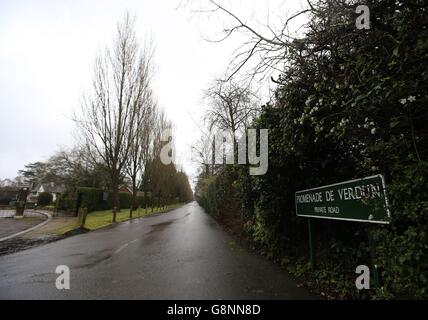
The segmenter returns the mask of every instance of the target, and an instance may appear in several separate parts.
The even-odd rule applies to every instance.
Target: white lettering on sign
[[[372,198],[381,197],[381,193],[379,184],[374,185],[372,184],[368,184],[370,185],[352,187],[344,188],[338,190],[340,200],[358,200],[364,198]]]
[[[322,202],[323,200],[322,194],[321,192],[318,192],[314,193],[310,193],[302,195],[297,195],[297,202],[300,203],[305,203],[318,202]]]
[[[327,212],[326,207],[314,207],[315,214],[316,213],[325,213]]]
[[[334,192],[333,190],[329,190],[325,192],[326,197],[326,201],[334,201]]]
[[[351,187],[342,188],[337,190],[340,200],[359,200],[365,198],[377,198],[381,197],[381,188],[379,184],[369,184],[367,185]],[[308,193],[301,195],[297,195],[296,198],[297,203],[316,203],[325,201],[328,202],[336,201],[335,197],[334,190],[326,190],[328,191],[320,192]]]
[[[323,207],[315,206],[314,209],[314,213],[320,213],[339,214],[340,212],[340,211],[339,207],[335,206],[335,207],[328,206],[330,207]]]
[[[328,213],[332,214],[331,213],[337,214],[341,212],[340,211],[339,207],[335,206],[337,207],[328,207]]]
[[[384,177],[380,174],[373,176],[341,182],[323,186],[308,189],[295,192],[295,207],[297,216],[343,220],[376,223],[388,224],[390,216],[386,194]],[[383,208],[378,207],[379,199],[383,204]]]

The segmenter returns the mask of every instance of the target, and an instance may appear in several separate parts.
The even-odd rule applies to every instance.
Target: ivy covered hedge
[[[428,298],[428,125],[428,12],[424,1],[413,0],[407,1],[366,1],[370,9],[371,25],[370,30],[356,30],[355,25],[355,4],[351,1],[319,1],[312,11],[307,34],[301,41],[301,50],[290,50],[287,55],[286,68],[277,80],[279,84],[273,102],[264,106],[252,127],[269,130],[269,170],[265,176],[249,176],[247,168],[229,166],[219,176],[200,181],[198,188],[200,201],[211,213],[221,215],[224,209],[218,199],[226,195],[234,198],[245,217],[243,227],[254,242],[258,243],[269,256],[282,262],[292,273],[305,279],[307,284],[326,290],[335,297],[372,298]],[[307,262],[307,228],[305,219],[296,217],[294,203],[295,191],[380,173],[385,176],[392,220],[389,226],[370,226],[374,237],[378,263],[381,267],[382,287],[368,291],[355,289],[355,267],[362,264],[370,265],[367,240],[368,224],[333,221],[316,221],[315,228],[318,264],[316,271],[310,271]],[[237,175],[235,180],[224,183],[225,176]]]

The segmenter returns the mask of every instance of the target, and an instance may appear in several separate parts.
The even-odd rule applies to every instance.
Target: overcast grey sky
[[[0,1],[0,179],[13,178],[26,163],[45,160],[62,146],[69,147],[73,145],[74,124],[71,120],[73,109],[79,105],[79,100],[91,79],[92,73],[91,69],[97,50],[111,44],[117,23],[127,10],[136,16],[137,37],[142,41],[151,35],[155,42],[156,80],[155,91],[161,106],[175,125],[178,158],[186,171],[193,176],[195,167],[189,162],[190,146],[200,133],[194,122],[201,119],[203,108],[201,104],[202,91],[215,76],[224,72],[234,49],[239,45],[239,39],[235,38],[228,42],[215,44],[204,41],[200,34],[213,35],[222,26],[196,18],[188,8],[177,10],[180,0],[151,1],[147,0],[125,1],[102,0],[44,1]],[[269,10],[279,15],[278,8],[291,10],[301,1],[234,1],[234,9],[242,12],[257,13],[265,16]],[[267,8],[262,14],[258,8]],[[271,4],[284,3],[279,7]]]

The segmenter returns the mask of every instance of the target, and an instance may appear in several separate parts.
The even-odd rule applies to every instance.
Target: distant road
[[[0,299],[28,299],[296,299],[315,298],[304,289],[296,287],[294,282],[287,273],[263,258],[247,252],[236,245],[222,229],[195,201],[169,213],[125,222],[112,227],[76,236],[10,255],[0,256]],[[57,290],[55,286],[55,270],[58,265],[68,265],[71,275],[70,290]]]

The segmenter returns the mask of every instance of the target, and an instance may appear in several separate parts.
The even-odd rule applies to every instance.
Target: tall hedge
[[[82,187],[77,189],[77,198],[81,198],[80,202],[79,207],[86,207],[88,210],[88,212],[103,210],[112,209],[112,192],[109,192],[105,201],[104,198],[104,190],[95,188]],[[132,195],[128,193],[119,193],[120,205],[120,209],[128,209],[131,207],[132,199]]]
[[[104,190],[95,188],[82,187],[77,189],[77,195],[78,199],[80,199],[79,207],[86,208],[87,208],[88,212],[105,209],[107,206],[107,201],[103,201],[103,191]]]
[[[61,195],[57,197],[57,201],[56,206],[58,210],[73,213],[71,212],[76,212],[76,197],[75,193],[62,193]]]
[[[76,205],[87,208],[89,212],[100,210],[107,210],[112,208],[112,194],[110,191],[107,196],[107,200],[103,200],[104,194],[104,190],[95,188],[85,187],[79,187],[75,193],[63,193],[58,197],[56,206],[59,210],[71,212],[76,212]],[[132,195],[127,193],[119,193],[121,209],[128,209],[131,207],[132,199]],[[142,195],[137,198],[137,205],[144,209],[146,205]],[[146,196],[147,202],[147,207],[151,207],[151,194],[149,191]],[[78,194],[81,194],[80,203],[77,205]]]
[[[53,197],[51,193],[45,192],[40,192],[38,196],[38,205],[41,206],[50,205],[52,203]]]

